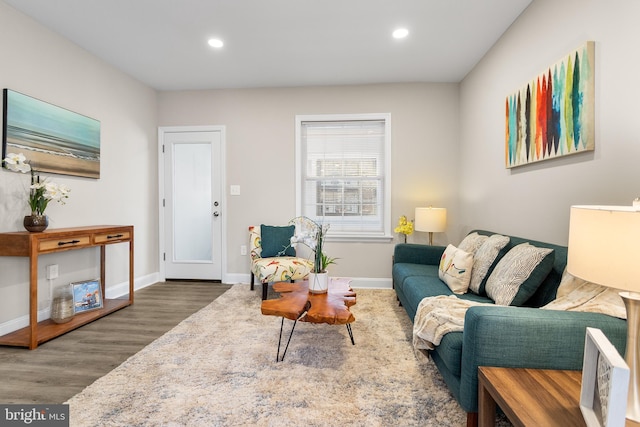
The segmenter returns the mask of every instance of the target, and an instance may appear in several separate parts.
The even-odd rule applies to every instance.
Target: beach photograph
[[[23,153],[34,171],[99,179],[100,175],[100,125],[99,121],[8,89],[4,89],[3,99],[4,105],[3,159],[9,153]]]

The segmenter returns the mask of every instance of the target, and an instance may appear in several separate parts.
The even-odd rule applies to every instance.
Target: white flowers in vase
[[[324,240],[329,229],[330,224],[320,224],[305,216],[300,216],[291,220],[290,223],[296,225],[296,233],[291,239],[291,246],[295,247],[299,243],[303,244],[309,248],[314,252],[313,267],[313,273],[324,273],[329,265],[335,263],[337,259],[326,255],[323,250]]]
[[[31,215],[43,215],[48,205],[51,200],[64,204],[69,195],[70,189],[64,185],[51,182],[46,179],[41,180],[39,175],[35,169],[33,169],[23,154],[8,153],[3,161],[6,168],[11,171],[24,173],[31,172],[31,182],[28,203],[31,210]]]

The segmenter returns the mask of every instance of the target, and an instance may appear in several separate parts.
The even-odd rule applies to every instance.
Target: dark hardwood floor
[[[25,348],[0,346],[0,404],[20,403],[51,404],[64,402],[107,373],[148,344],[189,316],[205,306],[231,287],[225,284],[206,282],[188,282],[171,281],[158,283],[135,292],[134,304],[43,344],[31,351]]]

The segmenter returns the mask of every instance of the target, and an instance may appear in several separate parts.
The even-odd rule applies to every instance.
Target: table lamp
[[[414,229],[417,231],[429,233],[429,245],[433,245],[433,232],[444,232],[446,228],[446,208],[421,207],[415,208],[415,220]]]
[[[640,353],[638,337],[640,322],[640,278],[635,269],[640,259],[640,212],[629,206],[571,206],[567,268],[572,275],[590,282],[620,290],[620,295],[624,302],[627,314],[627,338],[625,360],[630,370],[629,388],[626,418],[640,423]]]

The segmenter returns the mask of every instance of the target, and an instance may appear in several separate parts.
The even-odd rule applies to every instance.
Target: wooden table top
[[[581,371],[485,367],[479,367],[479,380],[488,391],[513,424],[517,426],[561,426],[565,427],[586,425],[579,406],[581,379]]]
[[[287,282],[274,283],[274,290],[280,294],[280,298],[262,301],[261,310],[263,315],[272,315],[286,318],[292,320],[296,320],[304,310],[308,300],[311,305],[308,312],[300,321],[315,323],[342,324],[352,323],[356,319],[348,308],[356,304],[356,294],[349,286],[349,280],[332,278],[329,284],[328,292],[324,294],[314,294],[309,292],[307,281],[291,283]]]
[[[552,426],[565,427],[586,425],[579,406],[580,402],[582,371],[492,367],[481,366],[478,371],[480,385],[486,389],[510,420],[516,426]],[[639,423],[627,419],[624,427],[640,427]]]

